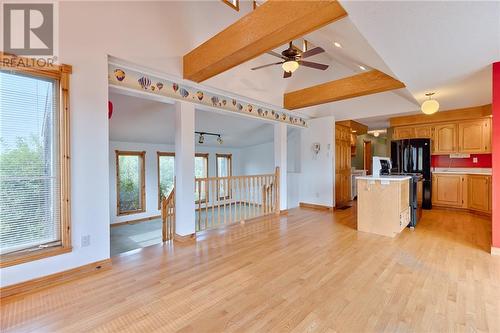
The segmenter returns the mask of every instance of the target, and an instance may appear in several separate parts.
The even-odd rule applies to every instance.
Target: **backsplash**
[[[450,158],[449,155],[431,155],[431,167],[450,168],[492,168],[492,154],[470,154],[470,158]],[[473,163],[473,158],[477,158],[477,163]]]

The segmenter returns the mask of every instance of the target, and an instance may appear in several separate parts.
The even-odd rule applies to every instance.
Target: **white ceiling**
[[[173,105],[131,96],[110,92],[109,97],[113,104],[113,113],[109,123],[109,137],[111,141],[136,142],[162,144],[175,144],[175,113]],[[273,141],[273,127],[271,123],[246,117],[222,114],[211,111],[196,110],[195,117],[195,131],[221,134],[223,141],[222,145],[217,144],[216,137],[206,136],[204,146],[211,146],[233,148],[239,148]]]
[[[297,111],[315,117],[333,115],[339,120],[372,118],[383,119],[395,115],[417,112],[425,92],[435,91],[442,110],[491,103],[491,81],[490,66],[492,62],[500,60],[500,2],[449,1],[341,1],[349,16],[310,34],[304,38],[326,49],[326,54],[317,55],[309,60],[330,64],[330,68],[326,72],[300,67],[291,79],[283,79],[279,66],[253,71],[249,68],[275,61],[275,57],[265,54],[206,81],[202,84],[281,107],[284,92],[352,75],[361,71],[357,66],[361,64],[384,71],[405,83],[408,88],[321,105]],[[118,7],[98,2],[91,5],[97,6],[100,12],[134,10],[138,18],[129,23],[135,27],[125,36],[113,35],[105,40],[113,42],[114,48],[113,55],[118,57],[129,52],[127,41],[131,39],[138,40],[137,44],[147,47],[151,43],[158,43],[158,35],[163,36],[164,51],[157,54],[143,54],[140,47],[136,47],[142,63],[173,75],[182,76],[182,56],[244,15],[251,11],[251,1],[242,1],[240,12],[236,12],[219,1],[146,2],[142,3],[124,2]],[[344,46],[340,49],[332,46],[334,41],[338,41]],[[152,33],[144,33],[144,28]],[[284,45],[275,51],[284,49]]]

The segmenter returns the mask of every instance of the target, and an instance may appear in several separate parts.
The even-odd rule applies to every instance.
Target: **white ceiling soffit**
[[[173,105],[110,91],[109,97],[113,104],[113,115],[109,122],[109,137],[110,141],[132,142],[162,144],[175,144],[175,110]],[[215,137],[206,137],[204,146],[209,146],[231,148],[240,148],[273,141],[273,127],[270,122],[235,116],[230,114],[199,110],[197,109],[195,115],[195,130],[207,132],[220,133],[224,141],[223,145],[218,144]]]
[[[341,1],[351,20],[394,73],[398,79],[405,83],[407,87],[420,103],[424,101],[426,92],[436,92],[435,98],[439,101],[442,110],[460,108],[491,103],[491,63],[500,60],[500,2],[455,1]]]

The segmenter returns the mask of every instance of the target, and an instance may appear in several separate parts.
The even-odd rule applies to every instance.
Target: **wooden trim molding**
[[[491,255],[498,256],[500,256],[500,248],[495,247],[491,247]]]
[[[45,289],[89,275],[100,271],[109,270],[112,264],[110,259],[106,259],[71,269],[46,276],[30,280],[16,284],[0,288],[0,297],[2,302],[10,300],[14,298]]]
[[[157,215],[153,216],[127,221],[115,223],[110,224],[110,227],[116,227],[128,224],[128,225],[132,225],[136,224],[153,220],[161,218],[161,215]]]
[[[426,115],[421,113],[413,115],[394,117],[389,119],[391,127],[395,127],[409,125],[424,124],[428,124],[442,122],[451,122],[460,120],[475,119],[486,117],[492,115],[492,104],[486,104],[488,105],[477,106],[466,108],[444,111],[440,111],[431,115]]]
[[[185,235],[180,235],[176,233],[174,236],[174,241],[177,241],[183,243],[189,242],[196,241],[196,233]]]
[[[160,178],[160,157],[163,156],[170,156],[175,158],[175,153],[173,152],[163,152],[157,151],[157,177],[158,197],[158,210],[162,209],[161,208],[161,202],[162,198],[161,197]],[[175,173],[174,175],[174,184],[175,182]],[[174,166],[175,164],[175,159],[174,161]]]
[[[61,238],[60,245],[41,249],[29,249],[15,253],[9,253],[0,256],[0,267],[6,267],[61,254],[70,252],[72,251],[71,238],[71,199],[70,145],[70,103],[69,99],[70,93],[70,76],[72,72],[72,66],[64,64],[56,64],[48,59],[40,59],[21,57],[0,52],[0,69],[30,75],[34,77],[39,77],[50,78],[58,81],[59,98],[58,103],[59,122],[58,127],[59,135],[58,139],[59,149],[59,164],[60,198],[59,196]]]
[[[373,94],[397,89],[404,88],[405,84],[382,72],[377,70],[372,70],[360,74],[336,80],[299,90],[289,92],[284,94],[283,104],[285,109],[293,110],[316,105],[343,100],[361,96]]]
[[[196,82],[201,82],[230,69],[236,66],[298,38],[348,15],[337,0],[311,1],[291,1],[269,0],[264,3],[188,53],[183,56],[183,78]]]
[[[146,202],[145,179],[145,151],[125,151],[115,150],[116,162],[116,188],[117,212],[117,216],[131,215],[132,214],[142,213],[146,211]],[[119,158],[121,156],[137,156],[141,157],[141,176],[140,174],[141,182],[141,208],[137,210],[132,211],[128,211],[120,212],[120,195]]]
[[[333,211],[333,207],[324,205],[308,203],[300,202],[298,207],[305,208],[318,210],[327,211]]]

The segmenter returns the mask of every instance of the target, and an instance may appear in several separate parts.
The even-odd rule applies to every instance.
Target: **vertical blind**
[[[29,249],[37,249],[60,244],[61,238],[60,199],[59,127],[58,96],[58,82],[55,80],[31,76],[0,70],[0,253],[4,254]]]

